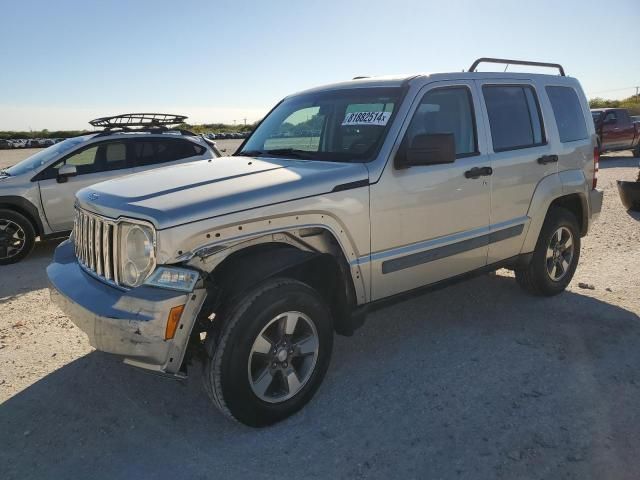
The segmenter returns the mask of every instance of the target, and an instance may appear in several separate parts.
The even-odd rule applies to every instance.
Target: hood
[[[297,199],[331,192],[336,186],[358,181],[368,180],[368,169],[362,164],[337,163],[333,162],[242,157],[222,157],[209,161],[199,161],[147,171],[96,184],[78,192],[77,198],[81,207],[98,214],[113,218],[124,216],[151,221],[159,230],[177,225]]]

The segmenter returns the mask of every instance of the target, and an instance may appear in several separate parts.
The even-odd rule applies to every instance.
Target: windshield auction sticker
[[[341,126],[358,125],[368,125],[385,126],[391,116],[391,112],[357,112],[346,114]]]

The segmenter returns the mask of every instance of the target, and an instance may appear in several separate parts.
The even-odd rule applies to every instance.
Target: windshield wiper
[[[280,157],[281,156],[286,157],[290,156],[295,158],[308,159],[312,158],[312,152],[307,151],[298,149],[288,148],[282,148],[278,149],[265,150],[263,153],[267,155],[271,155]]]
[[[250,150],[242,151],[237,154],[247,156],[257,156],[255,157],[264,156],[291,157],[295,158],[306,159],[312,159],[312,152],[297,149],[289,148],[279,148],[281,149],[259,150]]]

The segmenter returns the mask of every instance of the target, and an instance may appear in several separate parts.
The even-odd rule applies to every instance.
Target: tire
[[[532,294],[542,296],[551,296],[556,295],[564,291],[571,280],[577,267],[580,255],[580,234],[577,220],[574,214],[562,207],[554,207],[548,213],[542,228],[530,263],[525,267],[515,270],[516,281],[526,291]],[[570,239],[572,251],[565,249]],[[560,232],[560,241],[558,241],[558,232]]]
[[[309,402],[322,382],[330,362],[333,344],[333,326],[328,307],[318,293],[307,285],[292,279],[281,278],[267,281],[249,292],[228,308],[223,308],[221,314],[223,325],[220,334],[207,347],[209,354],[204,371],[205,388],[214,404],[227,416],[251,427],[264,427],[285,419],[296,412]],[[290,336],[283,329],[284,324],[296,326]]]
[[[0,265],[6,265],[16,263],[26,257],[32,251],[35,241],[36,233],[33,225],[26,217],[14,211],[5,209],[0,209]]]

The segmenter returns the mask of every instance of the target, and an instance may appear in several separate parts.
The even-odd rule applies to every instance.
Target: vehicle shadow
[[[46,268],[51,261],[53,256],[53,252],[57,246],[64,239],[55,239],[57,240],[37,241],[32,252],[23,260],[15,264],[0,266],[0,304],[10,300],[14,297],[35,290],[46,288],[48,284],[46,273]]]
[[[524,295],[510,276],[488,275],[374,312],[363,328],[350,338],[336,337],[331,369],[314,400],[295,416],[273,427],[255,430],[231,422],[218,413],[205,396],[197,368],[186,383],[140,373],[103,353],[93,352],[52,373],[5,402],[0,409],[0,467],[3,479],[57,478],[126,479],[137,478],[417,478],[631,478],[640,466],[640,410],[640,320],[637,314],[575,292],[544,299]]]

